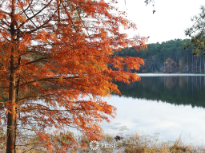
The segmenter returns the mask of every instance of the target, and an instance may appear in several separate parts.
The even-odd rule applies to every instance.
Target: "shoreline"
[[[165,77],[174,76],[205,76],[205,74],[201,74],[191,73],[136,73],[138,76],[143,77],[153,77],[157,76],[155,77],[160,76],[167,76]]]

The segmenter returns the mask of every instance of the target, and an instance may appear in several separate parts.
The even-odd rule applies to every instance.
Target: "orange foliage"
[[[15,88],[15,95],[10,94],[5,107],[0,108],[2,112],[10,112],[11,107],[15,107],[18,115],[17,121],[18,123],[17,129],[20,131],[22,127],[29,125],[30,129],[37,133],[41,141],[50,141],[44,132],[44,128],[51,127],[61,129],[65,126],[76,128],[84,133],[91,139],[99,138],[101,135],[100,121],[104,120],[109,121],[108,116],[115,116],[115,108],[100,98],[109,95],[113,92],[120,93],[117,87],[113,81],[122,81],[128,83],[130,80],[135,81],[141,79],[136,75],[124,70],[125,64],[128,69],[139,69],[140,65],[144,63],[142,59],[133,57],[112,57],[114,50],[120,51],[122,47],[134,46],[138,49],[145,46],[146,38],[137,36],[132,39],[128,39],[126,34],[120,32],[119,28],[121,25],[125,29],[136,29],[136,25],[125,18],[124,14],[115,8],[115,0],[108,2],[101,0],[97,1],[91,0],[26,0],[17,1],[13,0],[4,0],[0,6],[0,91],[7,95],[11,89],[11,83]],[[111,63],[116,70],[115,71],[108,67]],[[0,117],[6,121],[7,115]],[[91,97],[86,101],[84,97]],[[11,102],[12,96],[15,96]]]

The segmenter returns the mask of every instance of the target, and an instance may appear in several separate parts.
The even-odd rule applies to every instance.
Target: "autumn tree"
[[[88,0],[21,0],[2,0],[0,6],[0,86],[1,94],[4,98],[1,99],[1,123],[7,125],[6,153],[15,153],[15,147],[19,145],[16,140],[21,138],[21,134],[24,129],[32,131],[39,137],[41,144],[46,146],[49,151],[53,149],[51,141],[45,130],[52,126],[58,129],[62,129],[66,127],[76,128],[91,139],[99,138],[101,135],[100,121],[104,120],[109,121],[108,116],[115,117],[115,108],[100,98],[108,95],[112,92],[121,93],[113,81],[121,81],[126,82],[139,80],[140,77],[123,69],[126,64],[127,69],[139,69],[140,65],[144,63],[142,59],[134,57],[118,57],[112,56],[114,50],[119,52],[122,47],[134,46],[138,49],[145,46],[146,38],[137,36],[132,39],[128,39],[126,34],[120,32],[119,28],[130,29],[136,29],[136,25],[125,18],[123,12],[119,11],[115,6],[115,0],[109,2]],[[107,64],[112,64],[116,71],[109,68]],[[68,146],[65,145],[60,152],[65,152]],[[86,101],[85,97],[90,97]]]
[[[171,58],[167,58],[166,62],[165,63],[166,67],[166,71],[169,72],[174,72],[176,68],[176,62],[174,62]]]

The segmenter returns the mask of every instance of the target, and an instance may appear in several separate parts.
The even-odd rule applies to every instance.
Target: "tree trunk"
[[[201,72],[201,55],[200,57],[200,74]]]
[[[165,62],[164,64],[164,73],[165,71]]]
[[[198,69],[197,70],[197,66],[198,56],[196,59],[196,73]]]
[[[7,122],[7,144],[6,153],[15,153],[15,140],[16,130],[15,125],[16,127],[15,121],[16,123],[16,116],[15,118],[16,113],[15,106],[16,102],[15,104],[15,80],[14,65],[14,61],[13,56],[11,56],[11,60],[10,77],[9,95],[9,108],[8,108],[10,112],[8,113]]]
[[[188,56],[187,58],[187,66],[189,72],[188,60]]]
[[[203,64],[204,68],[204,74],[205,72],[205,67],[204,56],[203,58],[203,62],[204,66]]]
[[[204,74],[205,72],[205,62],[204,64]]]
[[[10,62],[10,77],[9,94],[9,103],[8,110],[9,110],[7,118],[7,142],[6,153],[15,153],[16,132],[16,96],[15,81],[16,83],[15,66],[15,47],[12,47],[11,51]],[[10,30],[11,36],[11,42],[9,43],[15,44],[15,19],[14,15],[15,11],[15,0],[12,0],[12,2],[11,18]]]
[[[193,71],[194,64],[193,66],[194,63],[193,60],[193,54],[192,57],[192,73]]]
[[[204,58],[203,56],[203,60],[204,72],[205,74],[205,65]]]

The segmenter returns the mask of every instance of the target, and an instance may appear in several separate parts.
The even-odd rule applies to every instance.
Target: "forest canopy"
[[[114,55],[117,56],[127,57],[129,56],[134,57],[138,57],[142,58],[145,62],[145,65],[142,65],[139,71],[131,70],[133,72],[164,72],[173,73],[178,72],[187,73],[191,72],[196,73],[200,73],[205,72],[205,60],[204,55],[202,50],[199,54],[194,54],[193,50],[194,48],[195,47],[191,46],[185,49],[185,45],[189,43],[190,43],[190,39],[177,39],[159,43],[155,43],[149,44],[147,45],[147,49],[144,49],[136,53],[133,47],[129,48],[125,48],[120,52],[115,52]]]

